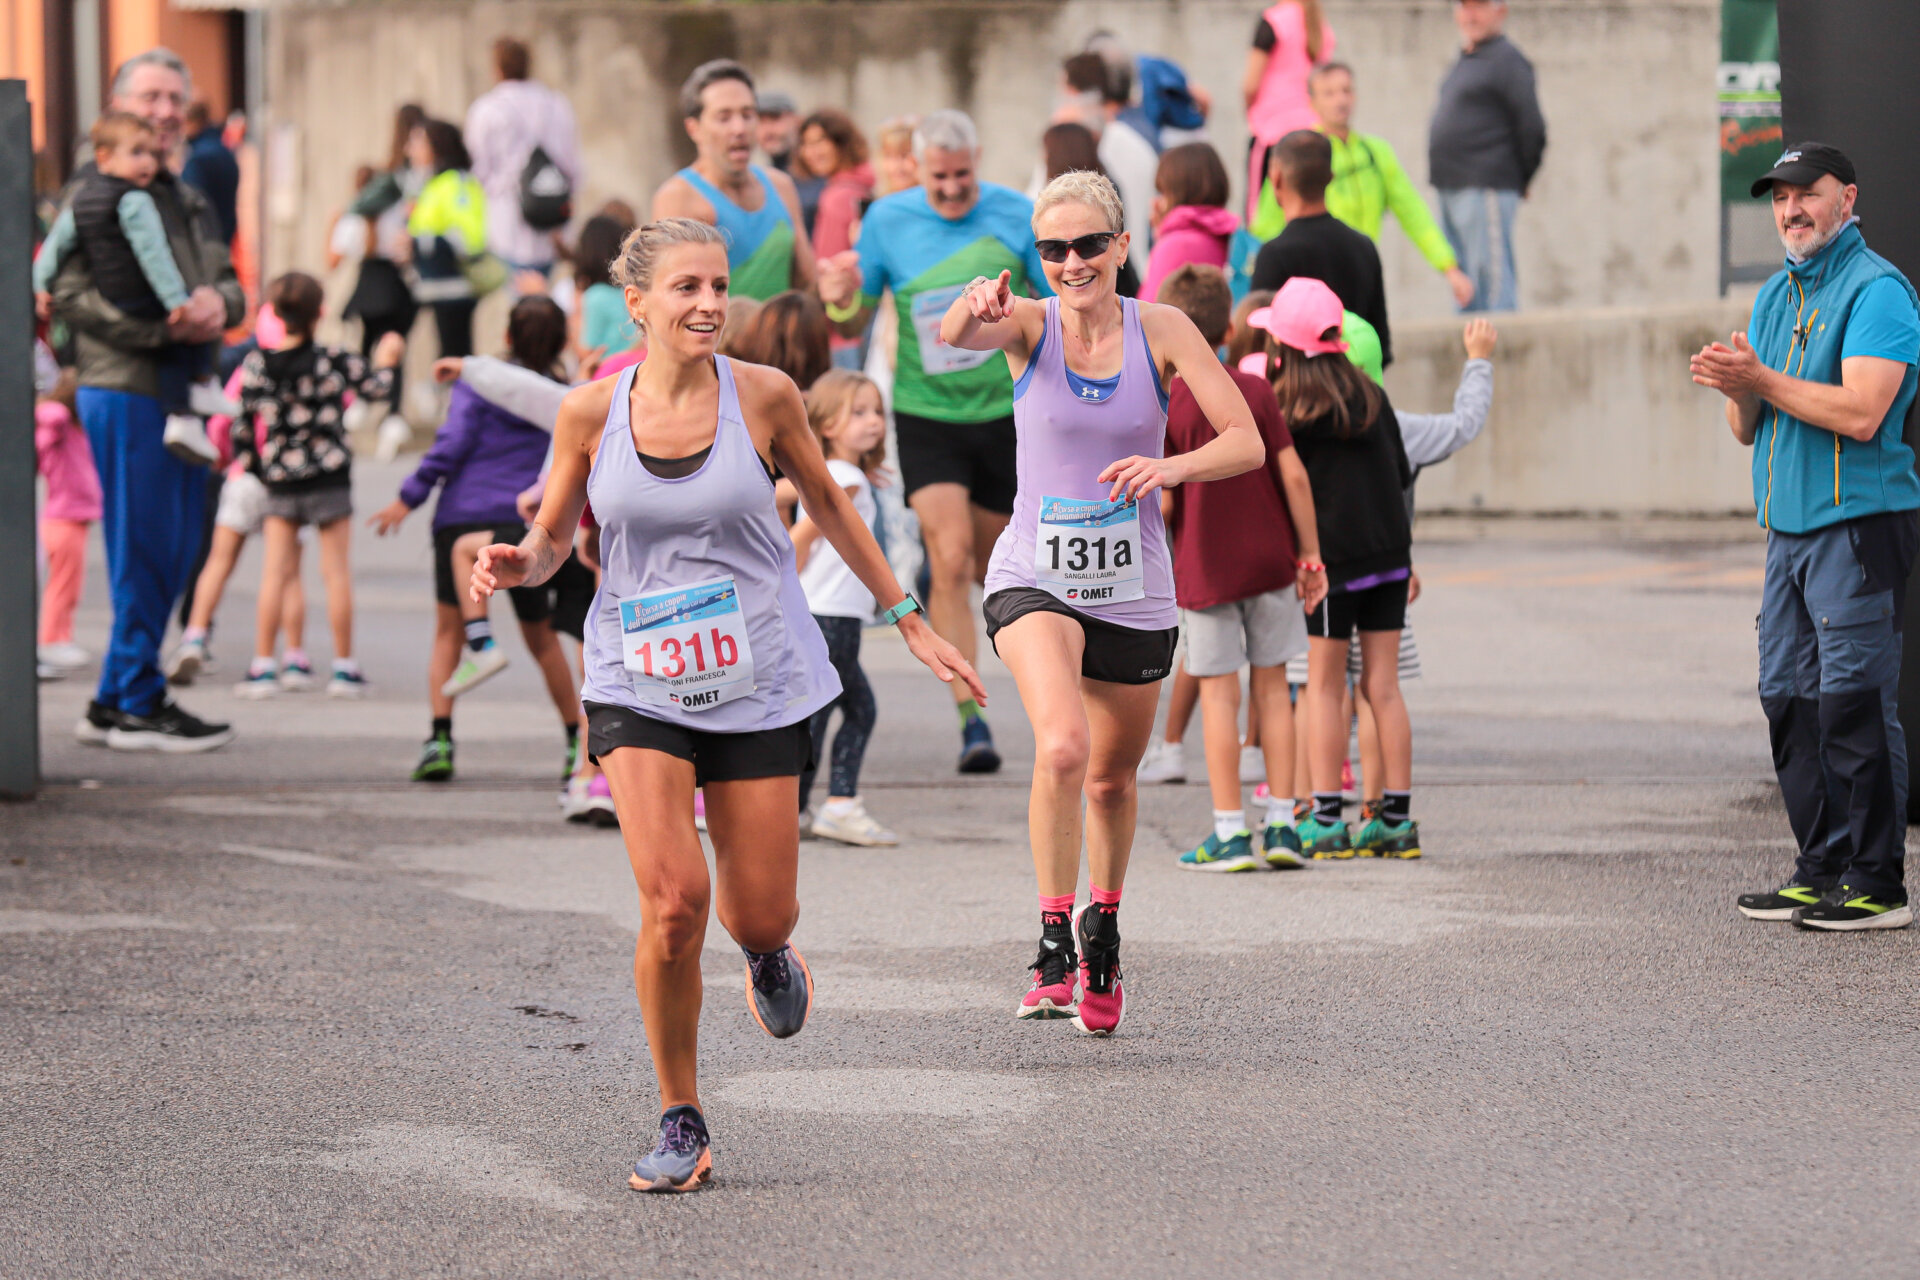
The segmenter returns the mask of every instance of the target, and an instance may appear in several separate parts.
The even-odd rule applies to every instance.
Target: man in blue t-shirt
[[[846,337],[862,333],[884,293],[891,291],[899,323],[893,409],[904,496],[920,521],[929,567],[928,619],[934,629],[972,661],[977,650],[970,587],[982,579],[992,547],[1014,508],[1016,458],[1012,381],[1001,353],[960,350],[939,341],[940,321],[969,282],[1009,271],[1015,292],[1050,295],[1031,229],[1032,205],[1026,196],[977,178],[978,136],[971,119],[957,110],[929,113],[913,137],[924,185],[889,195],[873,204],[862,220],[858,248],[821,263],[820,292],[829,316]],[[1001,763],[984,718],[964,687],[955,685],[962,728],[961,773],[995,772]]]
[[[1758,519],[1769,532],[1759,629],[1760,697],[1769,721],[1777,775],[1800,852],[1793,874],[1773,892],[1742,895],[1737,904],[1746,916],[1824,930],[1902,928],[1912,922],[1903,868],[1909,773],[1905,740],[1897,711],[1906,587],[1920,537],[1920,478],[1902,432],[1920,382],[1920,300],[1904,275],[1866,246],[1853,214],[1858,192],[1852,162],[1835,148],[1806,142],[1793,147],[1752,187],[1755,198],[1769,193],[1787,264],[1759,292],[1748,332],[1706,347],[1690,362],[1694,381],[1722,392],[1734,437],[1754,449],[1753,476]]]

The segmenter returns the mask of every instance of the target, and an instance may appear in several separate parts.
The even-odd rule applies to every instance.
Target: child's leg
[[[1249,696],[1246,719],[1246,731],[1242,744],[1243,748],[1258,748],[1262,745],[1260,711],[1259,699]]]
[[[1400,688],[1398,672],[1399,635],[1397,631],[1360,632],[1362,651],[1362,684],[1373,711],[1383,762],[1383,792],[1407,792],[1411,784],[1411,736],[1410,721]]]
[[[459,611],[451,605],[437,604],[435,634],[429,660],[429,697],[431,713],[435,720],[451,720],[454,701],[443,692],[443,687],[452,675],[459,662],[463,644],[462,627]]]
[[[352,522],[350,517],[343,517],[321,527],[318,533],[322,577],[327,592],[329,618],[333,635],[335,662],[347,662],[353,659],[353,601],[349,554]]]
[[[1243,809],[1239,776],[1240,741],[1238,729],[1240,698],[1240,677],[1236,671],[1228,674],[1199,677],[1197,681],[1209,791],[1213,809],[1217,814]]]
[[[1342,713],[1349,639],[1314,636],[1310,641],[1309,678],[1307,688],[1308,770],[1312,793],[1322,795],[1340,793],[1340,766],[1345,752],[1347,722]]]
[[[264,518],[262,532],[264,553],[261,583],[257,605],[255,657],[257,661],[272,661],[273,643],[280,626],[287,579],[294,574],[298,555],[298,526],[290,519],[269,515]]]
[[[297,537],[292,550],[290,572],[283,592],[282,609],[282,633],[287,649],[304,654],[304,638],[306,619],[306,607],[302,570],[303,547]]]
[[[154,353],[157,397],[165,415],[192,415],[190,392],[196,373],[203,363],[200,345],[175,343],[160,348]]]
[[[579,692],[558,637],[547,619],[520,622],[522,636],[531,655],[541,670],[550,697],[564,726],[579,725]]]
[[[71,643],[73,636],[73,619],[84,585],[85,549],[88,521],[45,518],[40,521],[40,534],[47,564],[47,577],[42,599],[39,645]]]
[[[228,527],[216,524],[211,537],[207,559],[195,586],[193,606],[186,625],[186,630],[202,636],[211,629],[212,621],[245,543],[246,535]]]
[[[1362,690],[1356,690],[1354,704],[1357,721],[1358,746],[1362,770],[1362,794],[1365,801],[1376,801],[1381,798],[1385,784],[1384,777],[1384,765],[1377,728],[1371,705]]]
[[[1164,742],[1171,745],[1181,745],[1199,699],[1199,681],[1188,672],[1184,658],[1175,669],[1167,714],[1162,736]]]
[[[1277,801],[1287,800],[1295,776],[1296,738],[1293,710],[1284,666],[1250,667],[1250,720],[1257,715],[1263,731],[1262,746],[1271,797]],[[1274,813],[1273,817],[1291,823],[1290,804],[1286,810]]]
[[[454,542],[449,556],[458,603],[457,607],[471,647],[482,647],[478,641],[491,641],[487,600],[474,601],[469,586],[472,572],[479,551],[495,541],[492,530],[482,530],[463,535]]]
[[[1289,688],[1297,699],[1295,707],[1295,764],[1293,772],[1293,793],[1297,800],[1311,796],[1312,788],[1309,767],[1311,748],[1308,684],[1302,683]]]
[[[832,744],[829,796],[830,800],[851,799],[858,796],[858,783],[866,749],[877,719],[877,707],[871,686],[860,664],[861,624],[858,619],[841,619],[848,634],[829,651],[835,667],[841,678],[843,691],[839,704],[843,720]]]

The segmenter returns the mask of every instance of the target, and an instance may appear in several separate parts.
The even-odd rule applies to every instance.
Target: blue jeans
[[[1903,867],[1908,785],[1907,750],[1897,708],[1906,584],[1920,537],[1920,514],[1911,511],[1859,518],[1801,535],[1774,532],[1769,537],[1761,611],[1758,617],[1760,698],[1768,719],[1777,777],[1799,849],[1795,878],[1822,889],[1841,884],[1884,898],[1904,902]]]
[[[158,661],[172,606],[188,583],[201,541],[207,490],[206,469],[178,459],[163,446],[164,415],[160,402],[151,397],[82,386],[77,393],[77,408],[98,468],[103,495],[102,521],[113,615],[109,642],[96,697],[102,705],[140,716],[152,713],[165,699],[167,685]]]
[[[829,658],[843,683],[840,697],[814,714],[810,724],[816,760],[827,760],[826,739],[831,713],[838,707],[843,721],[831,744],[829,797],[856,797],[864,755],[877,718],[877,708],[871,686],[859,662],[863,619],[814,615],[826,641]],[[808,806],[816,770],[807,770],[800,778],[799,800],[803,810]]]
[[[1511,311],[1517,309],[1517,281],[1512,245],[1512,227],[1521,199],[1520,192],[1480,188],[1438,190],[1442,229],[1458,259],[1460,269],[1472,280],[1476,294],[1462,312]]]

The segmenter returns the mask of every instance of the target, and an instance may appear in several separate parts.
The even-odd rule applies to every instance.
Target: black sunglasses
[[[1084,261],[1091,261],[1106,253],[1119,232],[1105,232],[1086,235],[1071,240],[1041,239],[1036,241],[1036,249],[1039,257],[1045,262],[1060,263],[1066,261],[1070,251],[1076,254]]]

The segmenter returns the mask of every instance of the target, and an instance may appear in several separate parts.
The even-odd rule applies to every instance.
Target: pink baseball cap
[[[1321,335],[1329,330],[1339,331],[1343,325],[1344,309],[1338,295],[1322,281],[1305,277],[1293,277],[1279,290],[1270,306],[1256,310],[1247,319],[1251,326],[1267,333],[1278,342],[1311,355],[1343,353],[1349,348],[1345,340],[1324,340]]]
[[[271,349],[276,348],[286,339],[286,327],[277,315],[271,304],[263,304],[255,316],[254,336],[262,348]]]

